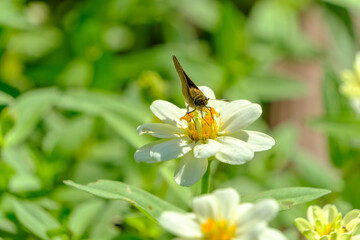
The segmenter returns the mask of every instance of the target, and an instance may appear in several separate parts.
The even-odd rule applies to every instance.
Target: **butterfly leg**
[[[208,126],[210,126],[210,125],[206,120],[203,115],[203,109],[199,110],[201,111],[201,116],[204,121],[205,121]],[[211,111],[210,111],[212,118],[213,118]],[[209,108],[207,107],[206,107],[207,109]]]
[[[212,107],[206,106],[206,107],[209,111],[211,115],[211,118],[214,119],[214,117],[212,111],[211,112]]]

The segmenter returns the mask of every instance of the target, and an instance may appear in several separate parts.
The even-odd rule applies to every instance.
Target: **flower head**
[[[295,224],[299,231],[309,240],[360,240],[360,235],[353,236],[357,230],[360,224],[360,210],[353,210],[346,214],[344,218],[342,218],[342,214],[338,212],[336,206],[332,205],[327,205],[323,208],[316,206],[309,206],[307,213],[308,220],[301,218],[295,219]]]
[[[278,211],[278,206],[276,202],[270,199],[262,200],[254,204],[250,203],[239,204],[240,198],[239,194],[232,188],[216,190],[211,194],[202,195],[193,199],[193,213],[183,214],[175,212],[164,212],[160,217],[159,223],[168,231],[184,240],[188,239],[217,240],[230,240],[234,239],[249,240],[285,240],[285,237],[278,231],[267,226],[267,222],[273,218]]]
[[[209,100],[208,106],[201,111],[197,110],[187,113],[186,109],[181,109],[167,101],[158,100],[153,102],[150,108],[153,113],[163,123],[151,123],[142,125],[138,127],[138,134],[148,134],[162,139],[144,146],[137,150],[134,156],[137,162],[144,162],[151,163],[165,161],[181,157],[180,162],[175,171],[175,179],[177,183],[183,186],[190,186],[197,182],[203,175],[207,169],[208,165],[208,160],[213,157],[222,162],[236,165],[245,163],[254,157],[254,152],[262,151],[270,149],[275,143],[274,139],[263,133],[254,131],[242,130],[260,117],[262,111],[260,105],[252,103],[246,100],[239,100],[231,102]],[[201,91],[210,99],[215,99],[215,95],[211,89],[207,87],[200,87]]]
[[[356,58],[354,64],[354,71],[347,70],[343,71],[341,77],[343,82],[340,88],[340,91],[347,97],[348,97],[355,111],[359,113],[360,115],[360,52],[356,54]]]

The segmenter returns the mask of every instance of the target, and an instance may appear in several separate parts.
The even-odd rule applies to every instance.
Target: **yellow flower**
[[[308,220],[303,218],[299,218],[295,219],[295,224],[299,231],[309,240],[360,240],[360,235],[353,236],[359,227],[360,225],[360,210],[355,209],[347,213],[343,219],[342,214],[338,212],[336,206],[332,205],[326,205],[323,209],[318,206],[309,206],[307,213]]]
[[[356,58],[354,64],[354,71],[348,70],[343,71],[341,75],[341,78],[343,82],[340,88],[341,93],[348,97],[355,111],[359,112],[360,114],[360,52],[356,54]]]

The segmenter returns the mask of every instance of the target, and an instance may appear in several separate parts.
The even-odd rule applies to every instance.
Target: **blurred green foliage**
[[[328,137],[330,162],[339,170],[320,164],[316,158],[298,145],[298,130],[292,123],[285,123],[274,128],[270,134],[276,139],[276,145],[272,150],[258,154],[254,160],[243,166],[213,165],[217,169],[214,179],[215,188],[233,186],[242,194],[251,194],[279,187],[302,186],[318,187],[332,190],[333,194],[318,203],[335,202],[340,209],[360,208],[360,192],[356,190],[360,181],[360,128],[360,121],[339,91],[339,70],[351,67],[359,43],[357,27],[359,19],[360,2],[356,0],[246,0],[219,1],[213,0],[121,0],[45,1],[1,0],[0,5],[0,135],[1,150],[0,171],[0,239],[169,239],[169,235],[129,204],[121,201],[99,199],[63,184],[63,180],[70,179],[82,184],[102,178],[126,182],[150,192],[182,208],[188,208],[192,196],[198,193],[199,186],[184,189],[174,183],[172,176],[175,165],[174,161],[158,164],[137,164],[132,156],[137,148],[152,139],[137,135],[136,126],[153,120],[149,106],[154,99],[168,100],[180,106],[184,105],[179,81],[171,61],[171,55],[177,55],[187,72],[198,85],[206,85],[212,87],[219,98],[233,100],[242,98],[263,104],[265,115],[253,128],[264,131],[270,131],[266,122],[267,106],[277,101],[294,99],[308,95],[306,87],[294,78],[276,71],[276,64],[282,61],[319,62],[323,73],[324,117],[309,120],[308,124]],[[304,33],[303,26],[306,14],[313,11],[320,15],[322,24],[315,31],[325,30],[327,43],[320,46]],[[286,233],[290,239],[300,239],[293,226],[293,218],[305,215],[305,205],[280,214],[275,225]]]

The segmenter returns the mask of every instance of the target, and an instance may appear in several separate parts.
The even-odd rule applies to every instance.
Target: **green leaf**
[[[259,100],[267,102],[273,101],[277,101],[287,99],[295,99],[304,96],[306,93],[306,89],[305,85],[301,82],[293,79],[274,75],[265,74],[255,74],[252,76],[243,77],[236,82],[232,87],[227,90],[227,96],[231,99],[237,99],[239,95],[239,91],[243,95],[247,96],[247,98],[252,98],[257,101]]]
[[[95,118],[83,115],[69,119],[64,118],[61,114],[57,114],[52,112],[45,117],[44,122],[46,123],[48,131],[42,142],[43,149],[47,152],[49,152],[58,147],[61,151],[65,153],[74,151],[79,149],[85,140],[89,138],[90,135],[93,130],[94,123],[94,119]]]
[[[257,50],[255,57],[263,59],[265,58],[274,59],[273,54],[266,53],[262,50],[268,51],[270,49],[275,47],[276,53],[281,53],[285,50],[287,55],[292,54],[298,57],[309,56],[313,55],[313,49],[310,42],[306,38],[302,32],[299,21],[299,14],[296,9],[288,3],[295,1],[260,1],[252,8],[250,16],[247,21],[247,25],[253,36],[255,36],[259,43],[266,44],[264,47]],[[305,4],[306,1],[301,1]]]
[[[47,29],[39,29],[35,31],[29,32],[22,32],[12,36],[7,47],[12,51],[16,53],[23,54],[31,58],[38,58],[43,56],[47,54],[56,48],[60,44],[62,36],[60,31],[55,28],[49,28]]]
[[[119,223],[123,223],[124,219],[130,210],[130,204],[124,201],[120,202],[116,200],[106,201],[106,203],[97,216],[90,228],[89,239],[95,240],[98,239],[115,239],[120,230],[123,234],[124,232],[117,228],[114,228],[114,224]]]
[[[352,110],[350,106],[349,107],[349,102],[347,98],[339,92],[340,86],[342,82],[339,75],[329,66],[326,66],[324,70],[325,72],[323,79],[322,85],[322,89],[323,99],[325,111],[327,116],[335,117],[339,116],[343,112],[351,112]]]
[[[298,98],[305,95],[306,91],[305,85],[299,81],[294,80],[290,78],[286,78],[277,76],[254,76],[245,79],[245,85],[249,90],[253,91],[255,95],[260,97],[263,101],[274,101],[286,99],[291,99]]]
[[[193,195],[190,188],[179,187],[179,186],[174,180],[174,174],[173,169],[175,169],[175,161],[168,161],[160,166],[158,172],[161,174],[169,188],[172,190],[171,192],[173,196],[177,199],[181,200],[184,203],[189,207],[191,206],[191,203]]]
[[[63,182],[68,185],[90,193],[97,196],[108,199],[128,201],[148,216],[154,219],[158,220],[162,212],[166,211],[170,211],[183,212],[183,210],[178,208],[175,206],[141,189],[121,182],[106,180],[99,180],[94,183],[90,183],[86,185],[81,185],[73,182],[69,180]]]
[[[0,232],[3,231],[9,233],[15,234],[17,232],[17,228],[15,224],[10,220],[7,218],[1,213],[0,214]]]
[[[76,239],[81,237],[85,232],[91,224],[93,222],[94,218],[101,208],[103,206],[104,200],[96,199],[94,200],[85,202],[75,207],[72,211],[69,218],[68,226],[73,235]]]
[[[0,91],[0,105],[7,105],[11,103],[12,103],[13,99],[14,100],[12,96],[2,91]]]
[[[4,145],[7,147],[16,145],[25,140],[32,132],[38,122],[41,118],[52,105],[59,95],[59,92],[54,88],[47,88],[45,89],[39,89],[28,92],[22,95],[18,98],[13,106],[16,116],[15,126],[5,135],[4,140]]]
[[[304,179],[312,186],[316,187],[329,189],[337,192],[342,190],[344,183],[343,181],[333,169],[325,165],[320,163],[316,157],[304,150],[296,150],[293,155],[293,159],[295,167],[302,176],[302,179]]]
[[[341,16],[337,16],[337,12],[325,11],[324,17],[327,23],[329,34],[330,44],[327,53],[330,59],[336,63],[336,69],[343,69],[347,68],[350,69],[353,65],[353,61],[355,54],[357,51],[356,43],[353,36],[352,32],[351,34],[352,27],[348,25],[351,21],[348,22],[344,21],[347,17],[348,13],[347,11],[343,11],[346,15]],[[341,48],[337,47],[341,45]]]
[[[83,112],[83,113],[97,116],[103,118],[106,122],[111,127],[121,136],[136,148],[148,143],[143,136],[139,136],[136,131],[136,127],[142,122],[147,119],[150,119],[150,115],[143,106],[127,101],[119,97],[120,96],[88,91],[69,91],[65,93],[57,104],[59,107],[70,110]]]
[[[104,93],[92,91],[72,90],[64,93],[57,103],[59,107],[69,110],[81,112],[102,117],[102,115],[109,112],[121,114],[122,116],[126,116],[130,118],[139,122],[143,122],[145,118],[146,119],[151,119],[150,111],[143,106],[126,100],[118,95],[108,93]]]
[[[108,113],[107,113],[103,115],[104,120],[109,124],[110,128],[111,127],[120,135],[136,148],[140,148],[139,147],[148,143],[143,137],[141,137],[137,134],[136,127],[138,126],[133,126],[133,125],[116,114]]]
[[[239,52],[238,50],[244,46],[244,28],[245,18],[236,8],[230,1],[226,1],[221,9],[222,13],[222,18],[220,24],[217,31],[214,35],[215,47],[217,54],[217,56],[222,63],[228,63],[235,60],[238,56]]]
[[[219,10],[218,12],[219,7],[217,1],[205,0],[199,0],[195,1],[187,0],[175,2],[178,6],[179,12],[192,22],[197,26],[203,29],[210,30],[215,28],[219,20]]]
[[[313,120],[310,121],[310,125],[330,135],[340,137],[360,137],[360,120],[355,118],[334,118],[325,117]]]
[[[287,188],[283,188],[275,189],[267,191],[261,193],[245,195],[241,198],[245,202],[253,202],[265,198],[272,198],[278,201],[281,210],[289,209],[294,206],[300,204],[308,202],[314,200],[330,193],[330,190],[313,188],[307,187],[291,187]]]
[[[356,8],[360,8],[360,1],[356,0],[322,0],[325,2],[331,3],[339,6],[351,9]]]
[[[2,160],[10,166],[11,166],[15,173],[11,178],[8,187],[11,192],[15,192],[32,191],[39,190],[42,186],[41,182],[38,176],[36,176],[36,168],[34,160],[32,156],[30,149],[25,146],[18,146],[16,147],[8,148],[4,148],[1,153]]]
[[[178,81],[178,76],[175,70],[171,59],[171,55],[176,55],[189,76],[195,81],[198,86],[205,85],[213,88],[218,85],[219,85],[224,76],[223,69],[208,58],[203,62],[204,57],[200,56],[204,53],[195,47],[191,51],[190,55],[187,55],[179,45],[179,47],[169,44],[153,47],[142,51],[138,51],[126,54],[119,55],[116,60],[115,65],[118,73],[117,75],[117,79],[125,81],[139,77],[139,73],[152,69],[153,71],[164,72],[168,72],[172,77]],[[176,89],[180,89],[180,85],[176,85],[168,90],[171,92]]]
[[[18,29],[24,30],[28,30],[32,28],[32,27],[26,18],[25,15],[16,4],[16,1],[8,0],[2,0],[4,1],[0,1],[0,26],[3,26]]]
[[[21,223],[23,225],[28,229],[35,235],[42,239],[49,239],[47,232],[51,230],[60,228],[60,224],[51,215],[36,204],[28,201],[22,201],[14,199],[13,203],[14,205],[15,214],[18,219]]]

